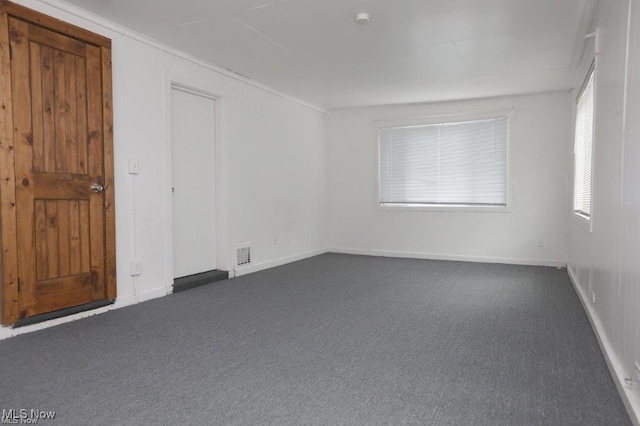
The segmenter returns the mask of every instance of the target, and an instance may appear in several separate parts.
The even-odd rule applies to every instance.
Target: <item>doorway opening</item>
[[[217,270],[216,195],[216,102],[215,98],[180,87],[172,86],[171,91],[171,134],[172,190],[173,266],[174,291],[189,288],[227,277],[226,273]]]

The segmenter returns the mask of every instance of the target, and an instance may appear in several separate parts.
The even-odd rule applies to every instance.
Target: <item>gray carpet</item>
[[[367,257],[327,254],[262,272],[185,291],[178,294],[0,342],[0,408],[34,408],[57,411],[57,419],[40,424],[322,424],[531,425],[626,425],[630,423],[587,319],[565,271],[550,268]]]

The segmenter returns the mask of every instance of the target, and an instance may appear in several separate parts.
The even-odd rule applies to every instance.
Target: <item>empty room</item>
[[[114,424],[325,425],[413,424],[434,425],[640,425],[640,0],[0,0],[0,424],[110,425]]]

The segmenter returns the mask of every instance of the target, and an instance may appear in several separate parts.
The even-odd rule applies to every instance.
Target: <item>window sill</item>
[[[574,211],[570,212],[572,213],[573,222],[578,226],[584,230],[589,233],[592,233],[592,221],[590,217],[587,217]]]
[[[466,205],[447,205],[425,204],[400,204],[390,203],[386,204],[378,203],[378,210],[389,211],[405,211],[428,212],[459,212],[482,213],[510,213],[510,209],[507,205],[499,206]]]

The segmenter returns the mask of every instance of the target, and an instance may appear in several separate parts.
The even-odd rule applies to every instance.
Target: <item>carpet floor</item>
[[[236,425],[284,424],[565,425],[631,425],[583,309],[565,271],[551,268],[326,254],[276,268],[212,284],[0,342],[0,409],[56,410],[56,419],[40,424],[232,424]]]

